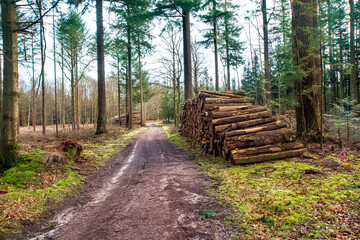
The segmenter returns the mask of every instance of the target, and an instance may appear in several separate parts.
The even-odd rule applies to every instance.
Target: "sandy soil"
[[[43,233],[38,232],[32,239],[112,239],[133,240],[144,239],[148,240],[173,239],[231,239],[230,233],[222,223],[222,215],[200,221],[198,211],[202,209],[212,209],[219,211],[218,206],[215,205],[216,200],[206,194],[206,189],[213,187],[211,182],[190,159],[185,152],[177,148],[162,136],[160,127],[152,125],[145,133],[137,137],[135,141],[122,150],[114,160],[102,171],[102,175],[87,183],[87,187],[64,209],[57,214],[47,225],[56,227]]]

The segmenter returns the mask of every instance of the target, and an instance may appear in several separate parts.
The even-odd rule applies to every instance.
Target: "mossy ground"
[[[210,193],[219,198],[219,203],[230,208],[227,220],[237,228],[241,239],[360,239],[360,156],[353,155],[337,157],[327,157],[317,154],[312,154],[306,158],[296,158],[243,166],[233,166],[219,157],[214,157],[204,153],[194,141],[183,138],[179,133],[171,134],[171,126],[163,126],[168,138],[177,145],[193,155],[209,176],[216,180],[215,184],[217,188]]]
[[[9,169],[0,175],[0,239],[9,236],[20,233],[24,225],[29,225],[36,222],[37,218],[45,211],[59,202],[72,193],[79,187],[86,176],[92,173],[101,166],[102,166],[135,136],[147,128],[141,128],[130,131],[118,130],[114,131],[110,130],[109,133],[95,136],[91,133],[84,134],[80,138],[78,133],[77,141],[85,148],[81,156],[85,163],[75,163],[74,161],[68,160],[64,163],[55,167],[48,167],[44,162],[44,157],[48,155],[55,150],[54,146],[60,145],[62,139],[52,140],[46,148],[40,144],[36,146],[32,141],[32,146],[20,155],[17,161],[17,165]]]

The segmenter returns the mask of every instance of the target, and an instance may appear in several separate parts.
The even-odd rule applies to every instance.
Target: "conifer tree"
[[[298,103],[295,109],[296,113],[297,127],[297,134],[306,140],[308,138],[314,140],[318,140],[321,130],[320,102],[321,92],[321,74],[320,51],[320,44],[317,11],[317,0],[299,0],[293,2],[293,15],[292,26],[294,41],[293,39],[294,62],[298,77],[295,81],[295,91]]]

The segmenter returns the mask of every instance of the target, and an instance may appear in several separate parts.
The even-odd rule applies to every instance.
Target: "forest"
[[[358,23],[359,4],[351,1],[335,1],[305,2],[273,1],[268,8],[266,1],[255,2],[257,9],[246,12],[246,16],[239,16],[238,11],[241,6],[229,1],[180,1],[175,3],[164,1],[125,1],[113,2],[105,8],[113,17],[106,30],[101,23],[103,18],[97,7],[96,37],[89,34],[88,26],[82,16],[92,4],[85,2],[49,2],[37,1],[12,6],[2,7],[3,57],[3,73],[1,79],[2,155],[16,152],[18,128],[28,126],[36,130],[36,126],[41,126],[44,135],[47,125],[55,125],[56,133],[70,124],[72,131],[79,130],[82,125],[95,124],[97,133],[106,132],[106,123],[112,123],[115,116],[127,114],[127,128],[133,128],[132,112],[139,109],[143,126],[145,119],[158,118],[175,121],[177,127],[180,123],[181,107],[184,101],[204,90],[244,90],[260,104],[265,105],[274,112],[283,114],[295,111],[298,135],[305,139],[318,140],[326,114],[333,114],[334,118],[346,116],[345,124],[356,127],[356,105],[359,100],[359,38]],[[164,46],[162,57],[158,61],[159,70],[156,77],[146,69],[144,59],[154,53],[152,30],[154,26],[151,21],[165,21],[159,34]],[[190,15],[198,22],[207,26],[201,32],[201,40],[191,39]],[[211,61],[206,61],[202,52],[208,48],[213,54]],[[12,156],[2,160],[3,167],[12,166]],[[95,71],[90,69],[92,62],[97,62],[97,78],[93,75]],[[152,102],[162,98],[160,109],[155,109]],[[344,119],[337,119],[335,124],[342,128]],[[110,63],[104,63],[105,55]],[[19,76],[19,64],[22,68]],[[246,41],[240,35],[246,36]]]
[[[90,161],[81,150],[104,141],[108,144],[119,135],[142,131],[148,122],[162,120],[163,124],[173,124],[175,132],[184,128],[184,116],[192,115],[182,108],[190,105],[191,100],[208,94],[240,94],[253,103],[295,132],[298,140],[310,152],[304,153],[305,158],[315,159],[312,154],[326,155],[325,150],[338,155],[351,151],[352,161],[359,161],[360,131],[360,1],[348,0],[252,0],[248,2],[231,0],[117,0],[111,1],[53,0],[1,1],[0,92],[0,176],[5,178],[12,169],[22,166],[26,154],[43,159],[49,153],[54,163],[62,158],[55,154],[58,144],[65,148],[64,140],[72,139],[87,142],[77,146],[80,154],[68,152],[69,160]],[[10,182],[0,179],[0,184],[6,189],[0,195],[11,192]],[[92,153],[91,157],[96,163],[98,154]],[[64,168],[59,172],[63,178],[66,174]],[[355,189],[359,187],[359,179],[355,179]],[[42,146],[38,153],[36,142]],[[301,234],[305,236],[308,232],[302,229]],[[117,141],[117,147],[126,143]],[[102,151],[99,145],[95,151]]]

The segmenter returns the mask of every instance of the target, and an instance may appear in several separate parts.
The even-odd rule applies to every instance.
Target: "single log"
[[[244,109],[249,109],[247,108],[255,107],[254,105],[246,104],[248,105],[232,106],[224,106],[218,107],[217,111],[220,112],[232,111],[236,111]]]
[[[262,125],[257,127],[249,128],[244,129],[240,130],[229,131],[225,133],[225,135],[226,139],[233,140],[233,138],[231,137],[238,136],[254,133],[262,131],[266,131],[275,130],[281,128],[286,128],[284,127],[288,126],[280,121],[275,121],[277,122],[274,122]]]
[[[254,119],[271,117],[272,115],[272,113],[268,111],[264,111],[262,112],[254,113],[241,115],[224,118],[211,120],[214,126],[219,125],[221,125],[233,123],[246,121]]]
[[[263,154],[247,157],[237,159],[237,158],[232,160],[234,164],[244,164],[257,163],[267,161],[274,160],[291,157],[295,157],[300,155],[304,153],[307,150],[304,148],[300,149],[293,150],[280,152],[275,153]]]
[[[235,94],[223,92],[219,92],[219,91],[216,92],[204,90],[200,92],[205,93],[207,93],[213,95],[221,96],[225,97],[238,98],[243,98],[245,95],[245,92],[243,92],[244,94],[241,94],[241,92],[238,92]]]
[[[234,149],[230,151],[230,155],[232,159],[238,159],[251,156],[252,155],[256,155],[268,153],[284,152],[285,151],[300,149],[304,148],[304,145],[298,142],[287,142],[285,143],[280,143],[269,145],[264,146],[256,147],[241,149]]]
[[[227,99],[219,98],[206,98],[205,100],[205,104],[222,104],[226,105],[230,103],[254,103],[254,98],[244,97],[242,98],[231,98]]]
[[[259,146],[272,144],[277,143],[279,143],[295,141],[295,135],[293,130],[285,128],[281,128],[283,129],[279,129],[272,131],[268,131],[260,132],[253,134],[231,137],[231,141],[230,139],[225,139],[224,142],[224,147],[226,151],[228,151],[237,148],[242,148]]]
[[[204,111],[218,111],[219,109],[220,108],[224,106],[230,106],[234,107],[245,106],[251,106],[254,104],[250,103],[233,103],[223,104],[219,103],[216,103],[212,104],[204,104],[203,108],[201,109]]]
[[[253,113],[266,111],[268,110],[264,107],[246,106],[245,107],[239,110],[235,111],[226,111],[210,112],[209,115],[211,119],[215,119],[224,118],[241,115]]]
[[[220,125],[214,127],[214,129],[215,133],[220,134],[225,131],[229,131],[247,128],[248,127],[256,126],[262,124],[273,122],[277,121],[276,120],[276,117],[272,116],[273,117],[265,118],[261,118],[247,121],[234,123],[230,124]]]

